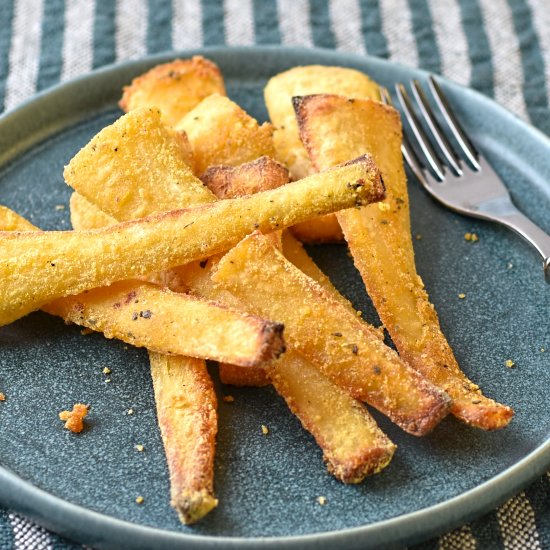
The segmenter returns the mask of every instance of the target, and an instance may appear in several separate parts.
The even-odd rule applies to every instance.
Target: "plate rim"
[[[385,544],[396,544],[424,540],[478,516],[497,506],[550,468],[550,435],[542,444],[504,471],[470,490],[435,505],[389,519],[355,527],[312,534],[269,537],[236,537],[189,534],[136,524],[94,511],[56,496],[26,481],[0,464],[0,502],[13,510],[23,514],[56,533],[102,548],[120,548],[132,540],[132,548],[149,548],[153,542],[156,548],[172,548],[176,545],[187,548],[217,548],[221,547],[272,548],[281,545],[291,548],[332,548],[335,543],[344,544],[348,547],[370,548]],[[368,64],[381,68],[389,66],[427,76],[429,72],[388,60],[328,49],[276,46],[223,46],[169,51],[102,67],[42,91],[0,116],[0,127],[12,124],[30,108],[38,108],[58,95],[124,70],[131,72],[142,66],[165,62],[176,57],[188,57],[193,55],[218,56],[255,54],[285,56],[314,56],[327,58],[326,64]],[[523,121],[506,109],[480,93],[442,77],[437,77],[448,87],[460,95],[473,98],[495,113],[508,124],[513,124],[550,151],[550,139],[541,131]],[[62,129],[67,127],[67,120],[58,123]],[[7,153],[8,160],[15,155]]]

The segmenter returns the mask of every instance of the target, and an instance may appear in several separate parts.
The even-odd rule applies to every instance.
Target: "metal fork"
[[[426,190],[437,200],[449,208],[462,214],[501,223],[516,232],[531,244],[543,258],[543,268],[546,281],[550,284],[550,236],[519,211],[512,202],[509,192],[487,161],[474,147],[452,111],[449,104],[436,80],[430,75],[428,82],[431,93],[449,131],[454,137],[459,149],[458,155],[439,124],[420,84],[416,79],[410,82],[417,110],[413,106],[413,102],[404,85],[396,84],[397,99],[408,122],[422,160],[415,152],[408,138],[404,134],[402,150],[405,161]],[[384,103],[391,104],[391,97],[386,89],[381,89]]]

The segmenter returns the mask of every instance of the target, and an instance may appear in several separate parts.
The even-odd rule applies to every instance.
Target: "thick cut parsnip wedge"
[[[204,258],[228,249],[255,229],[266,232],[282,229],[321,213],[328,213],[382,199],[385,192],[378,171],[370,159],[364,158],[352,164],[312,176],[276,189],[241,198],[227,200],[182,210],[167,212],[101,229],[88,231],[0,232],[0,325],[8,323],[59,297],[75,294],[119,280],[135,278]]]
[[[274,130],[273,140],[276,152],[276,158],[289,168],[293,179],[299,179],[313,172],[308,155],[300,139],[292,102],[294,96],[325,93],[340,94],[348,97],[380,99],[378,85],[361,72],[349,68],[313,65],[309,66],[295,67],[271,78],[264,91],[265,101]],[[315,243],[338,242],[343,240],[343,234],[336,218],[332,214],[308,221],[293,228],[294,233],[302,242]]]
[[[75,190],[104,211],[121,221],[139,218],[152,213],[212,202],[214,197],[201,181],[194,176],[182,148],[180,135],[162,124],[159,110],[155,108],[141,108],[130,112],[102,130],[74,156],[63,172],[65,181]]]
[[[233,198],[276,188],[289,182],[290,178],[288,170],[278,162],[267,156],[263,156],[253,161],[237,166],[218,165],[209,167],[201,178],[210,190],[220,199]]]
[[[446,394],[434,386],[419,373],[407,365],[395,352],[385,345],[347,308],[283,257],[279,251],[258,233],[243,240],[220,260],[212,276],[213,281],[236,296],[249,310],[285,324],[285,339],[289,349],[296,351],[318,366],[326,376],[353,396],[374,406],[407,431],[415,435],[422,435],[430,431],[448,412],[450,400]]]
[[[127,280],[121,281],[74,296],[64,297],[41,307],[44,311],[61,317],[67,321],[101,332],[108,338],[116,338],[138,347],[145,347],[152,351],[234,363],[243,366],[259,365],[278,357],[284,350],[284,342],[282,338],[282,325],[240,312],[217,303],[170,291],[145,282]]]
[[[186,114],[210,94],[217,93],[223,95],[225,91],[223,77],[217,65],[211,61],[199,56],[195,56],[190,59],[177,59],[171,62],[155,66],[147,72],[135,78],[130,85],[124,87],[122,97],[119,103],[120,107],[126,112],[143,107],[155,107],[161,110],[164,124],[173,126]]]
[[[171,504],[177,511],[183,524],[191,524],[202,518],[218,504],[213,491],[215,443],[217,428],[216,398],[213,385],[206,368],[204,361],[180,356],[168,356],[150,352],[149,357],[158,418],[170,475]]]
[[[410,228],[406,180],[400,148],[401,142],[401,127],[398,113],[393,109],[370,100],[352,100],[332,95],[319,95],[294,99],[302,138],[317,169],[322,170],[365,152],[372,154],[381,171],[387,190],[386,199],[376,205],[358,210],[342,212],[337,215],[343,229],[356,265],[383,323],[404,360],[449,394],[453,401],[451,410],[454,415],[468,424],[489,430],[501,428],[508,424],[513,415],[512,409],[482,395],[478,386],[471,382],[460,369],[451,348],[441,330],[436,312],[416,271]]]
[[[154,388],[158,422],[160,426],[170,475],[171,503],[178,512],[182,522],[188,524],[199,520],[218,504],[213,494],[213,468],[217,427],[217,401],[212,382],[206,369],[206,361],[183,356],[164,356],[149,350],[151,375]],[[111,225],[113,220],[77,193],[73,193],[70,203],[74,229],[89,229]],[[145,325],[147,337],[154,338],[167,327],[156,328]],[[109,308],[102,315],[108,318],[114,309]],[[67,297],[56,302],[71,301],[74,297]],[[86,295],[99,291],[95,288]],[[114,319],[110,318],[107,322],[112,324]],[[228,345],[233,346],[234,342],[230,341]],[[157,304],[162,302],[157,298]]]
[[[235,363],[243,368],[262,364],[279,356],[285,350],[282,338],[282,326],[213,302],[159,288],[154,285],[138,281],[119,281],[107,287],[95,288],[78,295],[61,298],[41,307],[48,313],[61,317],[65,320],[103,333],[108,338],[116,338],[138,347],[145,347],[152,351],[167,354],[179,354],[194,357]],[[5,207],[0,207],[0,230],[40,231],[34,225]],[[86,221],[81,219],[78,228],[89,227],[99,220],[90,218]],[[82,204],[73,201],[72,210],[83,212]]]
[[[205,99],[191,111],[175,126],[176,130],[186,132],[193,153],[195,172],[201,176],[210,166],[221,164],[235,166],[251,161],[263,156],[274,157],[275,153],[272,138],[272,126],[268,122],[261,125],[240,107],[225,96],[214,94]]]
[[[296,353],[290,352],[266,369],[276,390],[283,396],[292,412],[297,416],[303,425],[314,437],[323,451],[328,470],[338,479],[345,483],[359,483],[368,475],[380,472],[390,462],[396,447],[379,428],[362,403],[354,399],[343,389],[335,385],[319,372],[318,368]]]

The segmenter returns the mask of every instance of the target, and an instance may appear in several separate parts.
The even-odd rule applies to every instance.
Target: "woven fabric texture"
[[[550,0],[0,0],[0,112],[10,110],[37,92],[101,66],[164,51],[219,45],[274,44],[329,48],[381,57],[435,72],[483,93],[550,136]],[[442,550],[483,548],[529,549],[550,548],[550,478],[545,476],[493,512],[436,539],[417,545],[414,549],[438,548]],[[81,548],[33,524],[24,518],[0,507],[0,550],[24,549]]]

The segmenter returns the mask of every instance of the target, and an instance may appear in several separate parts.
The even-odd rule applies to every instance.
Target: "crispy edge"
[[[218,501],[214,495],[214,464],[217,428],[217,401],[213,385],[205,365],[204,361],[180,356],[168,356],[149,352],[151,375],[155,396],[158,422],[163,440],[170,477],[171,504],[176,510],[183,524],[191,524],[199,520],[218,505]]]
[[[118,105],[125,113],[139,107],[158,107],[163,113],[163,121],[172,126],[176,125],[180,119],[210,94],[215,93],[225,95],[225,88],[222,74],[218,66],[211,61],[201,56],[195,56],[189,59],[177,59],[170,62],[158,65],[132,80],[131,84],[123,87],[123,93]]]
[[[267,156],[263,156],[253,161],[236,166],[218,165],[209,167],[201,178],[210,190],[220,199],[233,198],[252,194],[270,189],[274,189],[289,182],[290,178],[288,170],[280,163]]]
[[[396,195],[392,187],[392,182],[387,178],[388,187],[387,210],[384,214],[384,218],[397,218],[391,226],[377,227],[376,236],[371,239],[372,248],[361,238],[368,224],[363,227],[364,213],[372,210],[340,212],[337,216],[341,223],[357,267],[382,320],[401,355],[406,361],[452,397],[451,413],[465,423],[485,430],[501,429],[509,423],[514,414],[512,409],[483,395],[478,386],[469,380],[459,367],[451,348],[441,330],[437,314],[428,297],[421,279],[416,274],[410,233],[403,239],[399,246],[400,262],[394,257],[388,272],[395,270],[396,262],[405,265],[395,293],[399,293],[403,289],[411,289],[413,306],[407,309],[408,313],[416,312],[417,324],[422,327],[421,347],[403,336],[403,329],[397,331],[394,314],[377,283],[377,277],[383,270],[378,266],[373,267],[374,258],[382,262],[384,255],[375,249],[386,240],[390,243],[392,235],[398,235],[405,231],[410,232],[408,217],[404,220],[404,208],[408,211],[405,183]],[[365,105],[384,113],[394,121],[400,137],[401,129],[398,113],[391,107],[367,100],[350,99],[330,94],[320,94],[292,98],[301,137],[314,165],[318,168],[327,168],[328,156],[320,151],[316,145],[318,134],[309,126],[316,116],[327,116],[334,123],[339,105]],[[340,144],[346,143],[335,134],[330,137]],[[357,148],[352,148],[350,155],[358,154]],[[359,125],[359,116],[353,119]],[[367,143],[361,141],[361,145],[367,148]],[[398,321],[399,326],[403,327],[403,321]]]
[[[318,368],[298,354],[291,352],[265,368],[276,390],[285,400],[291,411],[298,417],[304,428],[312,434],[323,452],[323,456],[329,472],[344,483],[360,483],[368,475],[378,473],[390,463],[396,447],[380,429],[363,404],[351,397],[346,391],[334,384],[319,372]],[[357,443],[351,450],[337,440],[344,440],[346,444],[351,440]]]
[[[297,351],[319,366],[324,375],[351,393],[353,397],[367,402],[378,409],[406,431],[414,435],[426,435],[449,413],[450,400],[447,394],[434,385],[403,361],[370,330],[365,330],[363,322],[316,283],[285,259],[282,254],[260,235],[256,233],[244,239],[220,260],[212,277],[214,283],[232,293],[252,311],[284,322],[288,349]],[[294,306],[288,305],[294,299]]]

